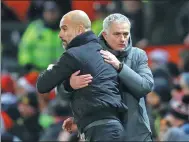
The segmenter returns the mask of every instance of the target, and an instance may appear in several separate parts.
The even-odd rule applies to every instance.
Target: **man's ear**
[[[84,27],[81,25],[80,25],[76,28],[79,36],[81,34],[84,32],[85,32]]]
[[[107,38],[107,34],[104,30],[102,33],[103,38],[106,40]]]

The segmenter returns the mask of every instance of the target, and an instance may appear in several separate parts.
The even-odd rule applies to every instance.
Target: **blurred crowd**
[[[2,66],[1,73],[1,140],[20,141],[79,141],[78,133],[74,133],[70,134],[62,129],[62,125],[63,121],[72,115],[69,103],[62,100],[60,94],[57,94],[56,89],[47,94],[39,94],[36,90],[36,81],[40,71],[46,69],[48,65],[54,63],[64,51],[61,41],[58,37],[60,17],[72,9],[71,0],[66,0],[44,1],[32,1],[27,14],[27,24],[22,34],[18,34],[14,30],[10,34],[6,36],[6,31],[2,34],[1,49]],[[148,114],[150,119],[153,137],[154,140],[161,141],[169,140],[170,141],[184,141],[188,140],[189,134],[189,47],[189,2],[181,0],[153,1],[144,0],[146,1],[112,1],[100,2],[96,1],[93,6],[96,15],[92,21],[92,29],[97,36],[102,31],[102,23],[104,18],[111,13],[119,12],[125,15],[131,20],[132,26],[131,34],[134,46],[144,49],[149,45],[158,44],[176,44],[174,43],[184,44],[186,48],[181,49],[179,53],[179,59],[178,64],[168,61],[170,54],[162,49],[155,50],[148,55],[149,59],[153,62],[149,65],[153,73],[155,84],[152,92],[146,96],[146,103],[148,107]],[[22,23],[10,8],[1,1],[2,23],[11,22]]]

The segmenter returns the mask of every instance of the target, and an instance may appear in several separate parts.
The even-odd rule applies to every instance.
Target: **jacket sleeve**
[[[124,64],[122,69],[120,73],[119,72],[119,77],[120,79],[123,83],[136,98],[140,98],[143,97],[149,93],[152,89],[154,82],[152,73],[149,67],[148,66],[148,59],[146,54],[145,51],[140,50],[142,51],[139,56],[137,65],[137,69],[136,72],[129,67],[125,64]]]
[[[57,96],[60,96],[60,98],[66,100],[70,100],[73,93],[73,91],[69,91],[65,88],[64,84],[66,83],[62,83],[56,87]]]
[[[66,51],[61,57],[57,63],[51,68],[53,69],[43,71],[39,76],[37,81],[37,85],[36,86],[39,93],[46,93],[50,91],[55,87],[59,85],[64,81],[69,78],[74,71],[76,71],[77,64],[75,58],[70,55]]]
[[[74,89],[71,87],[70,83],[69,79],[70,81],[70,78],[68,79],[56,87],[57,95],[61,97],[59,98],[65,99],[63,100],[67,99],[65,100],[70,100],[73,93],[74,93]]]

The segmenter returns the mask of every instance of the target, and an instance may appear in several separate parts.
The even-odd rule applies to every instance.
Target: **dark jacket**
[[[144,141],[147,135],[151,132],[149,120],[146,109],[145,101],[144,97],[151,91],[154,83],[153,77],[150,69],[148,66],[148,59],[146,53],[142,50],[138,48],[132,46],[132,42],[131,37],[130,37],[128,46],[125,49],[125,51],[121,52],[113,50],[110,48],[102,36],[99,37],[100,43],[103,49],[109,51],[115,55],[120,61],[124,63],[122,70],[118,73],[119,80],[120,80],[119,84],[119,88],[120,92],[122,95],[122,101],[123,101],[126,106],[127,104],[128,109],[127,113],[125,115],[124,123],[126,139],[128,141]],[[64,84],[57,87],[57,89],[59,97],[60,97],[60,95],[64,94],[64,96],[70,96],[72,93],[71,89],[66,89],[71,87],[72,86],[67,87],[68,83],[64,83]]]
[[[121,101],[121,96],[118,89],[118,80],[117,71],[109,64],[104,62],[104,60],[101,55],[99,51],[101,50],[101,46],[99,43],[98,38],[90,31],[78,36],[71,41],[67,48],[67,50],[61,57],[58,62],[54,65],[52,69],[43,71],[39,77],[37,83],[37,88],[40,93],[44,93],[48,92],[55,87],[60,84],[67,79],[69,79],[72,73],[79,70],[81,71],[81,74],[90,74],[93,76],[93,80],[91,84],[85,88],[79,89],[73,92],[71,96],[71,103],[73,114],[79,129],[83,128],[87,125],[94,121],[106,118],[117,118],[118,112],[126,112],[127,108]]]

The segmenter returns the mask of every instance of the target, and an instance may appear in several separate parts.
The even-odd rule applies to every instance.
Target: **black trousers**
[[[119,121],[115,121],[117,122],[111,122],[104,124],[96,126],[94,126],[88,129],[87,130],[85,133],[85,140],[87,141],[91,141],[89,142],[94,141],[123,141],[124,139],[124,129],[122,125]]]

